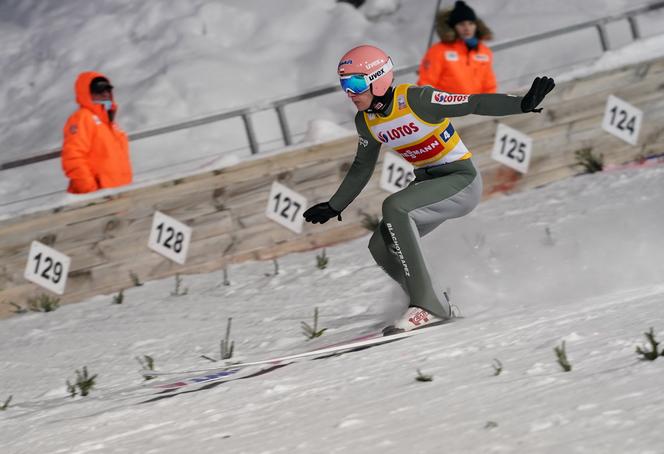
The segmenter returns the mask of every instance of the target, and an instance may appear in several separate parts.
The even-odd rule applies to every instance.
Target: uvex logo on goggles
[[[366,92],[369,88],[371,83],[383,77],[393,69],[393,65],[391,59],[387,59],[389,60],[381,67],[377,70],[367,75],[357,74],[340,77],[340,82],[342,89],[346,92],[350,92],[354,94],[360,94]]]

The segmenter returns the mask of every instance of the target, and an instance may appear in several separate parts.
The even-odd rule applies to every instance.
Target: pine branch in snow
[[[188,288],[182,288],[182,282],[183,280],[179,273],[176,273],[175,278],[175,288],[173,292],[171,292],[171,296],[183,296],[187,294],[188,292]]]
[[[415,378],[416,381],[425,382],[429,382],[433,381],[433,375],[423,374],[420,369],[417,369],[417,375]]]
[[[67,390],[72,398],[76,396],[78,392],[82,396],[87,396],[94,386],[97,375],[89,376],[88,371],[86,366],[83,366],[82,372],[78,370],[75,371],[77,376],[75,384],[70,383],[68,379],[66,382],[67,386]]]
[[[503,370],[503,366],[501,362],[497,359],[494,359],[494,363],[492,365],[494,369],[494,376],[497,376],[501,374]]]
[[[567,358],[565,348],[565,341],[563,341],[561,346],[557,346],[554,348],[557,358],[559,364],[566,373],[572,370],[572,367]]]
[[[598,156],[592,153],[592,147],[587,147],[579,150],[575,151],[576,165],[583,167],[585,173],[594,173],[603,170],[603,154],[600,153]]]
[[[3,411],[7,410],[7,407],[8,409],[13,396],[11,395],[5,400],[4,404],[0,405],[0,410]]]
[[[317,262],[317,268],[322,270],[326,268],[329,262],[329,258],[326,255],[326,249],[323,249],[322,253],[316,256]]]
[[[154,360],[151,356],[147,355],[143,355],[143,358],[137,357],[136,358],[136,359],[144,370],[154,370]],[[155,378],[154,376],[144,376],[144,377],[146,381]]]
[[[225,339],[220,342],[221,360],[226,360],[231,359],[233,354],[234,348],[234,341],[230,341],[230,336],[232,317],[228,317],[227,326],[226,332]]]
[[[225,338],[220,341],[220,359],[218,360],[214,358],[210,357],[206,355],[201,355],[201,359],[202,358],[212,362],[216,362],[220,360],[224,360],[228,360],[232,358],[234,350],[234,341],[230,341],[230,335],[232,319],[233,318],[229,317],[227,323],[227,327],[226,331]]]
[[[279,265],[277,259],[273,259],[274,271],[273,273],[265,273],[265,276],[268,277],[273,277],[278,275],[279,273]]]
[[[318,309],[316,306],[314,313],[313,327],[305,322],[301,322],[303,333],[308,339],[313,339],[321,336],[325,332],[327,328],[324,328],[318,331]]]
[[[135,287],[142,286],[143,284],[140,280],[139,276],[135,273],[132,271],[130,271],[130,277],[132,281],[132,282]]]
[[[124,300],[124,297],[123,290],[119,290],[121,291],[116,295],[113,296],[112,304],[122,304]]]
[[[59,306],[60,298],[52,297],[46,294],[42,294],[36,297],[29,298],[27,303],[28,307],[31,311],[40,312],[48,312],[55,311]]]
[[[660,354],[658,349],[659,347],[659,342],[655,338],[654,332],[652,326],[648,332],[644,333],[647,339],[650,344],[651,350],[647,350],[647,347],[644,346],[643,349],[639,346],[636,347],[636,353],[640,355],[642,360],[647,360],[654,361]],[[664,356],[664,349],[660,355]]]

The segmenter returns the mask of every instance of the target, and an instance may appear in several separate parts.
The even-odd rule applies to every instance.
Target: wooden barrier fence
[[[345,241],[368,233],[362,226],[363,214],[380,215],[381,201],[389,194],[379,188],[380,160],[376,172],[363,192],[344,213],[344,221],[304,227],[302,234],[296,234],[265,217],[271,184],[275,180],[308,197],[310,203],[326,200],[334,192],[353,160],[357,138],[351,137],[268,156],[229,167],[93,200],[0,221],[0,302],[24,304],[28,297],[47,292],[24,279],[23,275],[31,242],[37,239],[72,258],[66,291],[61,298],[63,303],[79,301],[94,295],[115,292],[133,285],[131,273],[144,281],[180,274],[207,272],[241,261],[272,259],[291,252],[309,250]],[[575,165],[575,151],[585,147],[602,154],[606,163],[622,163],[664,150],[664,58],[559,84],[546,100],[544,113],[501,117],[465,117],[452,120],[467,146],[472,150],[485,182],[485,196],[535,187],[579,173],[581,169]],[[193,232],[186,265],[178,265],[147,248],[153,214],[158,210],[190,226]],[[498,122],[529,134],[535,142],[529,173],[522,175],[490,158]],[[637,146],[630,145],[602,130],[601,125],[607,98],[611,93],[644,111],[644,119]],[[0,318],[12,314],[12,306],[0,303]]]

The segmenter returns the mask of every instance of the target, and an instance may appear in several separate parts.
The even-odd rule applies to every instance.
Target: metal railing
[[[154,128],[128,134],[129,140],[137,140],[239,117],[243,122],[250,151],[256,155],[259,151],[259,145],[256,136],[251,116],[256,113],[272,109],[276,112],[283,141],[286,146],[293,144],[293,137],[284,108],[290,104],[333,93],[341,88],[335,83],[320,87],[304,93],[278,99],[261,104],[216,113],[169,125]],[[576,24],[558,29],[496,43],[491,46],[494,52],[559,36],[595,27],[603,53],[611,48],[606,27],[610,23],[623,20],[628,20],[633,40],[641,39],[641,35],[636,16],[664,8],[664,1],[659,1],[617,14]],[[61,148],[53,148],[27,158],[7,162],[0,165],[0,171],[57,158],[61,155]],[[399,68],[394,71],[396,76],[415,73],[420,65],[416,64]]]

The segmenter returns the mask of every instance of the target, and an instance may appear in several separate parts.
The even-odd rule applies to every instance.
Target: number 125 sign
[[[275,181],[272,185],[266,210],[266,216],[270,219],[291,230],[297,233],[301,233],[304,219],[302,215],[307,206],[307,198],[289,188]]]
[[[530,160],[532,153],[532,139],[527,135],[504,124],[499,124],[497,128],[494,144],[491,157],[495,160],[525,174],[528,170]]]

